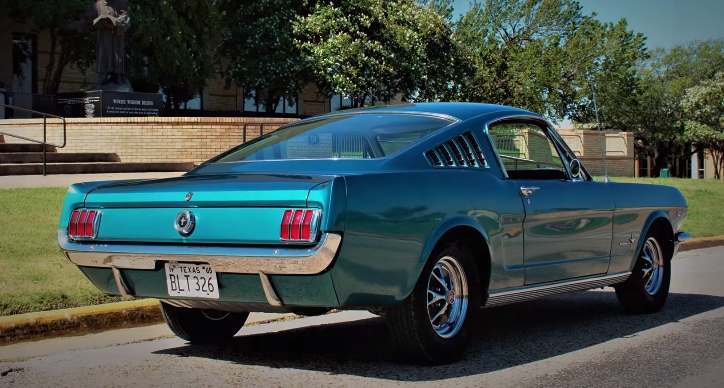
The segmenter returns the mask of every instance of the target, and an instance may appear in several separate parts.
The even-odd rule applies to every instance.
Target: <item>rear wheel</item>
[[[434,364],[442,364],[456,361],[462,357],[471,339],[475,317],[479,309],[482,293],[476,263],[470,251],[460,244],[454,243],[437,250],[430,257],[415,287],[403,304],[389,308],[385,315],[390,333],[402,350],[415,361]]]
[[[661,311],[668,297],[671,272],[670,253],[665,251],[657,235],[648,233],[629,279],[615,287],[617,297],[628,313],[649,313]]]
[[[250,314],[247,312],[235,313],[216,310],[198,309],[177,307],[161,302],[162,311],[165,321],[174,334],[183,339],[195,344],[218,344],[232,338],[241,328]]]

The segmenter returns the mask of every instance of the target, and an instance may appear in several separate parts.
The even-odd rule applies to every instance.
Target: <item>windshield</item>
[[[436,117],[410,114],[364,114],[333,116],[310,121],[305,121],[285,127],[241,145],[209,161],[215,163],[243,161],[299,159],[372,159],[388,156],[413,143],[439,129],[451,124],[451,121]]]

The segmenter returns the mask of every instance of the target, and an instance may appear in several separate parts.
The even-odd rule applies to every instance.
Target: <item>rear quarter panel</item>
[[[522,204],[514,183],[501,180],[483,170],[440,170],[435,170],[368,174],[346,176],[347,208],[343,244],[336,263],[331,271],[340,304],[344,306],[375,306],[396,304],[408,296],[417,281],[426,260],[438,239],[448,230],[459,225],[466,225],[477,229],[481,235],[480,245],[488,241],[493,261],[491,271],[496,274],[491,280],[490,289],[512,287],[522,285],[523,271],[505,271],[506,266],[521,264],[523,259]],[[506,263],[504,257],[511,259]]]
[[[627,183],[608,183],[615,203],[615,208],[613,220],[613,235],[609,273],[614,273],[630,271],[633,267],[637,253],[650,226],[657,218],[663,218],[669,221],[675,234],[679,230],[687,215],[687,204],[685,198],[678,189],[674,187],[649,184]],[[628,244],[630,238],[635,238],[635,244]]]

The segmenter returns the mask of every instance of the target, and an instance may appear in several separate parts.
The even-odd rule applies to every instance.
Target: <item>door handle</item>
[[[527,198],[527,203],[530,204],[530,202],[529,195],[540,189],[539,187],[528,187],[520,186],[520,191],[523,197]]]

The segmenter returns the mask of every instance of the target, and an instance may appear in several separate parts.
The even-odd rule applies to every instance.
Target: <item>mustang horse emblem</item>
[[[187,237],[192,234],[195,227],[196,222],[194,214],[189,211],[181,211],[177,216],[175,220],[174,227],[183,237]]]

